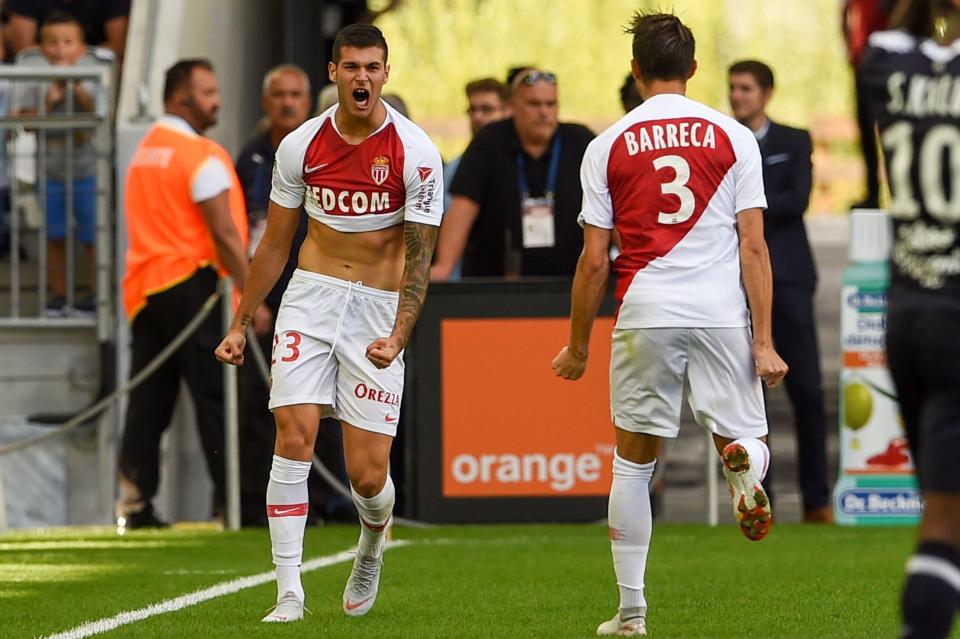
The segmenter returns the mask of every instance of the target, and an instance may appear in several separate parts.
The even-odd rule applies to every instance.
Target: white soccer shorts
[[[610,377],[612,418],[617,428],[673,439],[678,436],[682,397],[686,389],[690,407],[698,424],[724,438],[761,437],[768,433],[760,378],[755,373],[750,329],[745,328],[671,328],[615,329],[613,333]]]
[[[355,427],[391,436],[396,435],[404,382],[403,352],[385,369],[377,369],[366,357],[366,349],[375,339],[389,336],[393,328],[400,294],[373,288],[304,270],[296,269],[281,302],[276,321],[271,372],[270,409],[297,404],[315,404],[323,406],[323,416],[333,416]]]

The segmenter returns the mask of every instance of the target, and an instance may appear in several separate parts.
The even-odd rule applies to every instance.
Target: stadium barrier
[[[402,421],[415,427],[400,429],[406,441],[407,472],[405,486],[414,518],[437,523],[474,523],[568,521],[593,521],[605,519],[615,441],[610,419],[608,375],[615,304],[612,292],[605,297],[591,336],[590,361],[584,377],[575,384],[556,378],[548,366],[569,335],[570,281],[561,279],[477,280],[432,284],[406,356],[407,372]],[[705,520],[711,525],[718,525],[718,460],[710,433],[705,431]]]
[[[47,441],[66,434],[103,413],[113,404],[141,384],[171,357],[208,317],[220,299],[230,297],[227,292],[232,292],[233,284],[231,278],[222,278],[220,282],[218,291],[207,298],[193,318],[153,360],[124,385],[57,427],[42,434],[5,445],[0,445],[0,457]],[[227,502],[225,528],[237,531],[240,527],[240,503],[239,428],[237,370],[234,366],[224,365],[224,408],[226,495]],[[314,455],[312,465],[320,476],[339,494],[352,500],[351,491]],[[269,367],[252,330],[248,329],[248,351],[267,385],[270,377]],[[232,321],[232,306],[222,304],[222,331],[225,335]],[[6,530],[6,513],[3,484],[0,480],[0,530]],[[421,522],[395,517],[396,524],[415,527],[429,527]]]

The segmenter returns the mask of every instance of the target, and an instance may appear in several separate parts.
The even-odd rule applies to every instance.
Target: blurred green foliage
[[[405,97],[417,119],[442,119],[462,115],[465,104],[462,87],[471,79],[486,76],[503,78],[511,65],[534,64],[559,74],[562,118],[592,122],[610,122],[619,116],[618,88],[629,71],[630,38],[621,31],[635,10],[671,9],[692,29],[697,40],[698,73],[689,85],[689,96],[726,112],[726,67],[735,60],[752,57],[769,63],[776,73],[777,91],[770,110],[773,117],[798,126],[810,127],[818,117],[848,116],[851,109],[851,81],[841,34],[841,0],[676,0],[672,5],[652,0],[408,0],[378,21],[389,42],[392,71],[389,89]]]

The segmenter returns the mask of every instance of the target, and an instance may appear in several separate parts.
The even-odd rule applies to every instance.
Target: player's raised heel
[[[753,541],[759,541],[767,535],[771,527],[773,518],[769,500],[755,471],[752,469],[748,453],[742,445],[732,442],[724,448],[721,454],[724,466],[723,471],[731,490],[735,518],[744,536]]]
[[[303,602],[299,599],[295,593],[287,591],[281,596],[276,605],[262,620],[263,623],[285,623],[297,621],[303,619],[304,609]]]
[[[599,625],[597,629],[597,636],[646,636],[645,617],[636,617],[626,621],[621,621],[619,611],[613,618]]]

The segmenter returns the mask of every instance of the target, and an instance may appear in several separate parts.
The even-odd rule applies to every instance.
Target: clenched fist
[[[552,363],[552,367],[557,376],[573,381],[577,380],[584,374],[587,362],[587,357],[586,353],[578,353],[565,346],[555,358]]]
[[[246,343],[246,339],[245,332],[241,330],[231,330],[225,337],[215,352],[217,359],[224,363],[232,365],[242,365],[244,361],[243,353]]]

